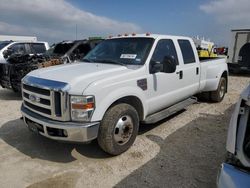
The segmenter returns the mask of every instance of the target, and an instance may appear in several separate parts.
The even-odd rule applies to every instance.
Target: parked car
[[[47,52],[45,51],[49,49],[49,46],[47,42],[21,42],[7,41],[4,41],[0,42],[0,85],[3,87],[7,87],[8,85],[9,84],[5,82],[5,79],[6,75],[9,75],[8,66],[9,63],[8,63],[7,59],[12,56],[15,55],[21,56],[27,54],[32,54],[30,55],[37,54],[41,54]]]
[[[3,65],[3,72],[2,76],[0,80],[1,85],[5,88],[12,89],[16,92],[20,92],[21,88],[21,79],[27,74],[31,71],[37,69],[46,67],[74,62],[81,59],[93,48],[104,39],[98,38],[89,38],[91,39],[72,41],[65,41],[58,43],[54,45],[47,51],[42,53],[30,54],[14,54],[8,57],[7,63]]]
[[[228,72],[227,65],[224,58],[203,61],[199,60],[196,48],[192,39],[187,37],[147,34],[133,35],[120,36],[105,40],[85,56],[82,62],[69,65],[63,65],[32,71],[22,81],[23,104],[21,109],[24,121],[31,130],[51,139],[78,142],[88,142],[97,138],[100,147],[109,154],[116,155],[123,153],[133,144],[137,135],[140,122],[149,123],[155,123],[197,101],[192,96],[198,93],[209,94],[209,99],[214,102],[222,101],[227,90]]]
[[[38,54],[43,53],[47,50],[49,49],[49,44],[46,42],[21,42],[7,41],[3,41],[1,42],[0,43],[0,63],[3,64],[7,63],[6,59],[13,54]]]
[[[87,53],[97,45],[104,40],[105,39],[103,39],[99,37],[90,37],[89,39],[70,41],[63,41],[59,43],[55,44],[48,50],[47,55],[51,56],[53,58],[51,59],[59,58],[63,60],[65,64],[66,63],[71,63],[75,61],[81,60]]]
[[[218,177],[217,184],[218,188],[250,188],[250,84],[241,94],[240,98],[237,103],[233,114],[230,123],[228,131],[227,143],[226,148],[228,153],[225,162],[221,166]]]

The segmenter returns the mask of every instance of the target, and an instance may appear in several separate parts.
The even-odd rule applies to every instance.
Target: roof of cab
[[[147,33],[145,34],[126,34],[114,36],[111,36],[107,39],[122,38],[137,38],[135,37],[142,38],[147,38],[162,39],[166,38],[175,39],[192,39],[189,37],[181,36],[169,35],[155,34],[151,34]]]

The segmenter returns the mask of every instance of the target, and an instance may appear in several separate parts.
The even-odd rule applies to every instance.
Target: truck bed
[[[220,57],[206,58],[199,58],[200,62],[201,63],[215,60],[221,59],[225,59],[227,57],[225,56],[226,57],[222,56],[218,56]]]

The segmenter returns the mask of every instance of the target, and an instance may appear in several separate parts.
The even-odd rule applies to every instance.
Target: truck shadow
[[[100,159],[112,157],[101,150],[95,140],[89,144],[81,144],[63,143],[55,141],[36,135],[28,130],[21,119],[16,119],[6,123],[0,127],[0,138],[2,140],[22,153],[32,158],[36,158],[49,161],[63,163],[68,163],[77,160],[72,154],[72,150],[76,150],[80,154],[88,158],[93,158]],[[198,135],[194,134],[194,143],[193,140],[190,150],[194,147],[200,142],[204,145],[213,143],[205,137],[205,133],[212,135],[214,131],[209,129],[209,126],[217,127],[216,121],[221,118],[224,119],[225,115],[221,116],[212,116],[204,114],[204,117],[197,119],[171,135],[166,140],[158,141],[162,140],[156,136],[149,136],[147,137],[158,143],[161,147],[161,151],[155,158],[123,180],[128,183],[133,176],[138,176],[138,174],[145,173],[155,166],[162,162],[162,158],[167,157],[165,166],[169,166],[173,169],[173,165],[177,165],[176,161],[180,159],[183,164],[185,161],[182,156],[187,156],[186,150],[188,149],[187,145],[191,143],[185,143],[185,139],[180,136],[183,132],[197,132]],[[185,111],[184,110],[155,124],[140,126],[139,134],[144,134],[165,122]],[[176,145],[179,153],[175,152],[176,156],[174,156],[176,159],[175,161],[172,155],[173,145]],[[227,127],[228,121],[223,120],[223,125],[217,125]],[[219,141],[223,140],[223,148],[225,147],[224,138]],[[225,137],[225,131],[223,131],[222,137]],[[226,115],[231,108],[225,112]],[[185,138],[191,135],[188,133]],[[191,159],[194,163],[196,159]],[[220,165],[216,165],[216,169]],[[123,183],[117,185],[121,186]],[[175,170],[173,173],[177,173]],[[182,144],[182,139],[184,140]],[[216,176],[215,172],[214,176]]]
[[[234,105],[232,105],[222,114],[218,115],[204,114],[200,117],[196,119],[170,135],[165,139],[155,135],[147,135],[147,138],[159,145],[160,149],[159,153],[151,160],[130,174],[116,185],[117,188],[124,187],[183,187],[187,188],[200,187],[207,188],[216,187],[216,178],[220,165],[223,161],[226,152],[225,148],[228,123],[229,125],[230,118]]]
[[[96,140],[95,140],[88,144],[77,144],[71,143],[59,142],[52,140],[46,138],[35,134],[29,131],[21,119],[17,119],[8,122],[0,127],[0,138],[8,144],[15,148],[22,153],[33,158],[37,158],[50,161],[57,162],[66,163],[71,162],[76,160],[72,155],[72,151],[75,150],[80,154],[86,157],[91,158],[108,158],[112,156],[104,152],[100,149]],[[143,134],[148,131],[149,131],[164,122],[170,119],[179,114],[178,113],[155,124],[146,125],[144,126],[140,126],[139,134]]]
[[[180,111],[160,121],[153,124],[145,124],[141,123],[139,129],[138,135],[140,135],[144,134],[149,131],[157,127],[158,126],[159,126],[165,122],[170,120],[175,117],[186,111],[186,109],[184,109]]]
[[[230,72],[229,75],[229,76],[238,77],[250,77],[250,71],[242,71],[239,73],[234,73]]]
[[[96,140],[89,144],[78,144],[57,142],[35,134],[29,131],[21,119],[15,119],[17,120],[10,121],[0,127],[0,138],[5,142],[15,148],[22,153],[33,158],[37,158],[50,161],[57,162],[66,163],[71,162],[77,160],[72,156],[72,152],[74,149],[81,154],[87,157],[92,158],[106,158],[110,156],[101,150],[98,146]]]
[[[23,99],[21,97],[21,93],[16,93],[11,90],[7,89],[5,89],[1,88],[1,85],[0,87],[0,100],[19,100]]]

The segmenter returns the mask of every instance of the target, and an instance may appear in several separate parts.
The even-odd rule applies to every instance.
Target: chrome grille
[[[22,83],[22,89],[23,103],[25,107],[32,111],[41,115],[52,119],[66,121],[68,116],[67,115],[67,111],[65,103],[67,102],[65,93],[37,87]]]

